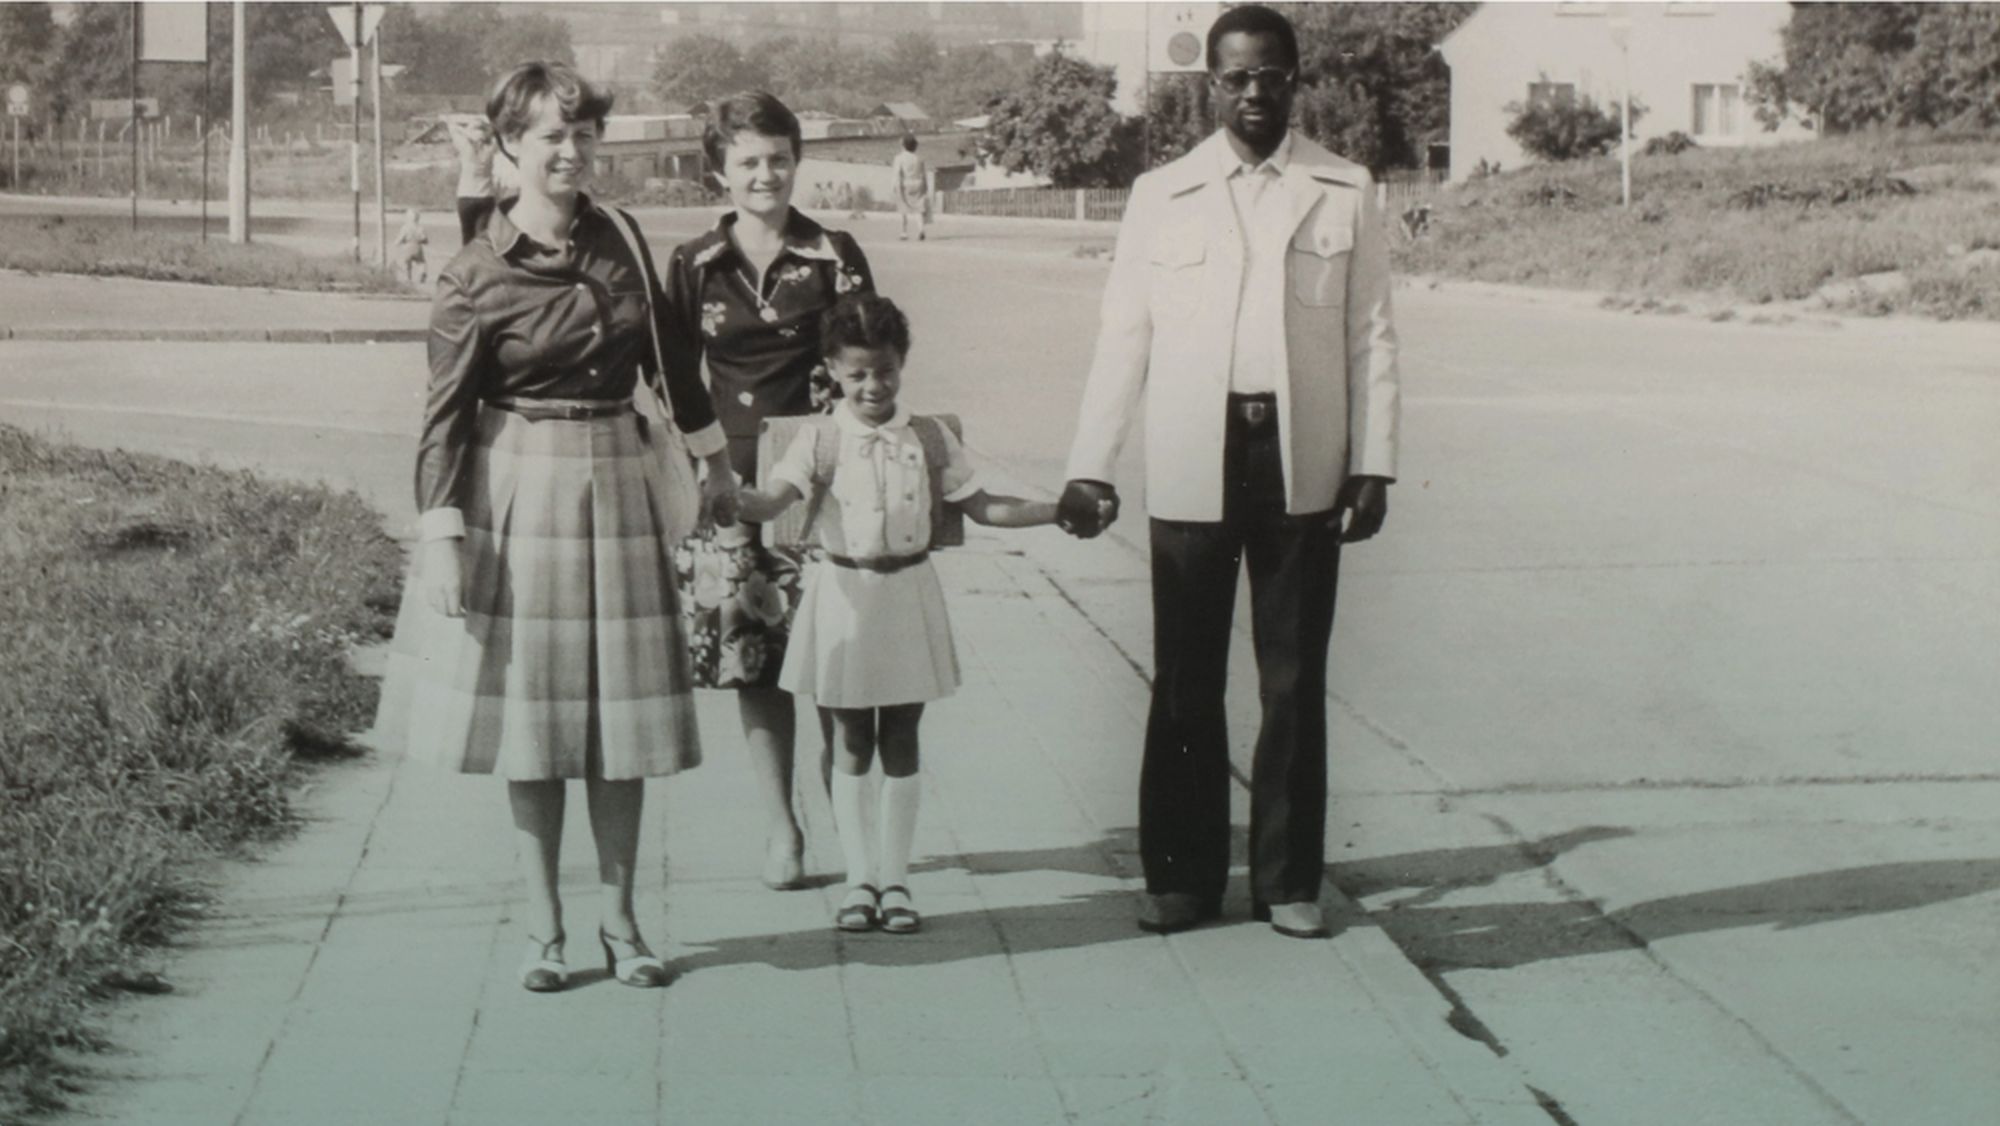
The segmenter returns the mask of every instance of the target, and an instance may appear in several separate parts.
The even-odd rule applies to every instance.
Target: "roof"
[[[872,116],[892,116],[902,120],[930,120],[929,115],[914,103],[904,102],[888,102],[877,106],[871,113]]]

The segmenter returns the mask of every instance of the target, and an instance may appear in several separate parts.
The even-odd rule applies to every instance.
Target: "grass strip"
[[[1621,207],[1620,168],[1615,157],[1532,167],[1467,182],[1432,197],[1428,228],[1414,239],[1397,237],[1397,270],[1484,281],[1596,290],[1643,299],[1710,295],[1753,304],[1810,299],[1827,283],[1898,270],[1904,277],[1891,288],[1855,288],[1833,304],[1864,313],[1909,313],[1941,318],[2000,319],[2000,270],[1967,253],[2000,246],[2000,138],[1894,132],[1749,148],[1702,149],[1633,159],[1633,204]],[[1899,184],[1910,191],[1869,190]]]
[[[383,637],[390,627],[402,553],[356,495],[146,456],[72,448],[0,424],[0,687],[0,1122],[56,1108],[77,1080],[64,1051],[100,1047],[93,1010],[119,990],[149,987],[158,945],[199,908],[201,862],[287,830],[301,761],[353,753],[348,737],[371,718],[377,688],[346,665],[349,644]]]
[[[393,275],[373,266],[344,259],[304,257],[292,251],[256,242],[234,244],[219,236],[203,241],[193,230],[131,230],[126,218],[55,216],[0,216],[0,267],[33,272],[127,277],[273,289],[406,295],[412,290]]]

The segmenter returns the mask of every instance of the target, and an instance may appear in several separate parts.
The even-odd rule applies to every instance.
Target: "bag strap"
[[[811,495],[807,499],[807,508],[800,527],[800,539],[805,540],[810,536],[829,492],[838,454],[838,442],[832,418],[825,416],[811,416],[802,423],[812,431],[814,445]]]
[[[672,405],[664,391],[666,371],[663,346],[659,331],[657,312],[654,302],[654,295],[657,284],[649,252],[645,247],[635,220],[623,209],[608,206],[607,211],[615,218],[613,223],[623,236],[641,273],[647,312],[647,321],[656,367],[656,381],[648,383],[666,418],[673,422]]]
[[[912,415],[911,424],[917,435],[925,458],[930,488],[930,521],[932,546],[937,547],[945,516],[945,503],[942,486],[944,470],[950,459],[943,432],[943,423],[933,417],[925,415]]]

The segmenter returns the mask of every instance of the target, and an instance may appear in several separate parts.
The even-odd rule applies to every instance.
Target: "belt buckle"
[[[583,421],[593,417],[591,408],[575,403],[568,403],[559,408],[561,413],[560,417],[567,421]]]
[[[1267,420],[1271,411],[1271,405],[1261,400],[1251,400],[1241,404],[1241,416],[1246,424],[1252,427],[1262,426]]]

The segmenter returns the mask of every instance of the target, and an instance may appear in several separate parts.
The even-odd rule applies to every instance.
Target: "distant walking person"
[[[1267,6],[1226,8],[1206,40],[1212,102],[1223,128],[1184,157],[1138,179],[1122,222],[1060,507],[1063,526],[1088,539],[1116,517],[1117,493],[1110,483],[1122,439],[1143,398],[1156,667],[1140,780],[1140,841],[1147,893],[1138,922],[1148,931],[1175,931],[1219,915],[1229,863],[1230,769],[1223,708],[1231,622],[1239,571],[1247,564],[1263,716],[1251,767],[1249,843],[1253,913],[1282,934],[1307,938],[1327,933],[1319,907],[1326,799],[1325,688],[1341,544],[1369,539],[1382,527],[1395,468],[1399,389],[1386,238],[1368,171],[1287,130],[1299,62],[1293,26]]]
[[[456,151],[459,165],[459,177],[456,192],[456,207],[461,233],[461,245],[469,243],[488,220],[495,208],[496,192],[494,164],[498,148],[491,124],[483,119],[466,120],[446,118],[447,130]]]
[[[425,248],[428,239],[421,222],[421,213],[417,208],[407,209],[404,225],[399,229],[394,250],[394,260],[407,283],[416,284],[428,278],[428,271]]]
[[[940,582],[930,560],[934,515],[948,502],[982,525],[1025,527],[1054,523],[1055,504],[987,494],[951,431],[935,418],[913,418],[897,401],[911,341],[907,318],[888,298],[865,293],[844,298],[824,316],[819,338],[825,361],[844,394],[832,418],[805,425],[766,476],[768,491],[742,491],[744,518],[768,522],[794,503],[818,495],[815,523],[825,558],[812,565],[778,684],[831,710],[840,730],[830,788],[835,823],[847,865],[848,889],[835,914],[839,929],[914,933],[922,924],[907,884],[920,796],[918,727],[926,703],[950,695],[959,686],[959,670]],[[869,777],[878,756],[884,773],[878,788]]]
[[[918,141],[914,135],[905,135],[902,141],[902,151],[891,161],[897,196],[900,229],[899,238],[908,240],[910,221],[914,217],[918,241],[925,239],[925,228],[929,206],[929,175],[926,163],[917,153]]]
[[[690,671],[666,537],[697,522],[697,512],[675,510],[668,447],[633,408],[639,379],[671,404],[674,422],[709,468],[707,503],[732,508],[735,486],[710,398],[693,370],[659,370],[654,335],[680,331],[650,311],[664,305],[644,246],[627,215],[598,206],[583,193],[610,100],[562,63],[529,63],[506,75],[488,102],[494,133],[519,162],[521,190],[443,270],[433,302],[428,349],[431,376],[415,471],[421,542],[397,627],[399,663],[388,687],[408,689],[404,733],[411,754],[461,772],[505,777],[528,902],[522,985],[537,993],[563,988],[566,972],[558,867],[568,779],[584,779],[601,889],[597,942],[615,979],[634,986],[663,986],[668,973],[640,936],[632,898],[645,780],[693,766],[700,758]],[[387,689],[380,729],[399,731]]]

